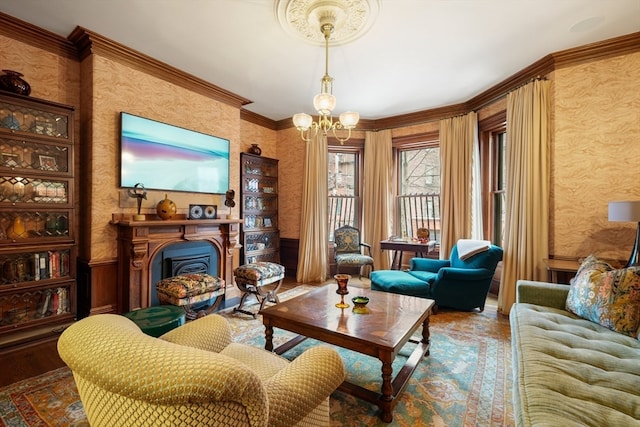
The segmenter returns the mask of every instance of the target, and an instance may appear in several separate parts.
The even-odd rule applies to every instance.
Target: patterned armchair
[[[371,246],[360,241],[360,234],[359,229],[346,225],[334,230],[334,256],[336,264],[336,273],[339,274],[341,266],[355,266],[359,267],[359,275],[362,276],[362,267],[367,265],[371,266],[373,272],[373,259],[370,252]],[[366,248],[366,254],[362,254],[362,248]]]
[[[102,313],[82,319],[64,331],[58,342],[58,353],[71,369],[86,413],[91,426],[292,426],[329,425],[329,395],[343,382],[345,374],[342,361],[334,350],[324,346],[312,347],[291,362],[262,349],[232,342],[230,327],[224,317],[214,314],[192,321],[157,338],[146,335],[127,317]]]

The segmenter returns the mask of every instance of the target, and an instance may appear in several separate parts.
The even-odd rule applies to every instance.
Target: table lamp
[[[625,267],[628,267],[640,265],[639,251],[640,247],[640,201],[613,201],[608,203],[608,217],[609,221],[638,222],[635,241],[631,255]]]

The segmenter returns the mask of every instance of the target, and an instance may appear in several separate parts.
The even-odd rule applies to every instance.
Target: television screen
[[[147,189],[218,194],[225,194],[229,186],[229,140],[189,130],[122,112],[121,117],[121,187],[129,188],[141,183]]]

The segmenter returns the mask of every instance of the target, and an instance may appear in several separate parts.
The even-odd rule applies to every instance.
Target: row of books
[[[48,316],[56,314],[61,314],[69,312],[69,301],[68,288],[64,287],[61,287],[54,290],[46,290],[40,305],[39,304],[37,314],[41,316]]]
[[[38,266],[34,270],[34,280],[56,278],[68,276],[70,272],[70,257],[68,251],[51,251],[47,252],[34,254],[35,266]]]
[[[26,281],[50,279],[64,277],[70,275],[70,254],[67,249],[62,251],[49,251],[23,255],[6,259],[1,263],[2,267],[0,270],[0,283],[12,283]]]

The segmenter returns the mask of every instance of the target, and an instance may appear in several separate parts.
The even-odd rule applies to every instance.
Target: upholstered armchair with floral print
[[[339,274],[341,266],[358,267],[360,278],[362,275],[362,267],[369,265],[373,272],[373,259],[370,252],[371,247],[369,244],[361,242],[359,229],[345,225],[334,231],[334,256],[336,264],[336,273]]]
[[[123,316],[108,314],[99,314],[82,319],[65,330],[58,342],[58,353],[72,371],[90,426],[302,426],[329,425],[329,395],[343,382],[345,374],[342,361],[335,350],[322,346],[310,348],[292,362],[259,348],[233,342],[227,320],[215,313],[190,322],[156,338],[146,335],[130,320]]]

